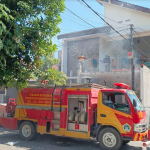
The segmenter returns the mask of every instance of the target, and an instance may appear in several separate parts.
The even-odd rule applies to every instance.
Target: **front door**
[[[106,92],[102,92],[101,95],[102,95],[101,97],[99,108],[98,107],[100,113],[98,118],[100,122],[104,125],[109,125],[114,127],[123,135],[128,137],[132,137],[133,133],[133,121],[132,117],[129,103],[125,94],[123,93]]]

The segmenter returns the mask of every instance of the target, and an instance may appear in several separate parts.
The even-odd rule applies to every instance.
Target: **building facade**
[[[79,66],[78,67],[79,62],[78,57],[82,55],[86,57],[86,60],[82,64],[82,81],[80,82],[85,82],[85,78],[90,77],[92,81],[97,83],[104,84],[104,80],[107,80],[107,85],[110,87],[114,87],[113,83],[118,82],[124,82],[131,85],[131,62],[128,58],[128,54],[131,50],[131,43],[130,39],[131,25],[129,24],[133,24],[133,32],[134,54],[134,63],[136,71],[135,76],[135,90],[139,91],[140,87],[140,80],[139,82],[140,75],[139,71],[141,64],[147,61],[148,63],[150,54],[149,50],[150,32],[150,9],[119,1],[117,0],[96,0],[100,3],[104,5],[104,12],[105,20],[117,31],[125,37],[123,38],[110,27],[105,25],[104,27],[97,28],[76,32],[59,35],[57,39],[62,39],[63,43],[62,52],[62,60],[61,69],[69,78],[73,83],[77,83],[77,74]]]

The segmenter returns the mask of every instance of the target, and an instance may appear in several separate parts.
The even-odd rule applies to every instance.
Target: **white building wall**
[[[140,89],[141,88],[140,90],[140,94],[142,102],[146,109],[147,115],[147,121],[150,125],[149,121],[150,119],[150,69],[145,66],[143,66],[143,69],[142,67],[140,71],[141,71],[140,81],[141,83]]]
[[[120,27],[118,26],[123,26],[125,24],[131,24],[135,25],[135,26],[143,29],[146,30],[150,29],[150,14],[145,13],[123,7],[117,6],[110,4],[105,3],[104,6],[104,16],[108,17],[104,19],[113,26]],[[123,21],[122,24],[119,24],[114,22],[114,21],[119,22],[122,21]],[[115,20],[113,21],[110,20],[110,19]],[[129,20],[131,21],[126,21]],[[107,18],[109,18],[111,18],[109,19]]]
[[[150,109],[150,69],[145,66],[144,65],[142,69],[141,67],[141,80],[140,78],[141,82],[141,96],[142,102],[145,107],[149,107]]]
[[[61,70],[63,73],[67,74],[67,41],[65,40],[63,40],[62,43],[63,44],[62,49],[62,57]]]

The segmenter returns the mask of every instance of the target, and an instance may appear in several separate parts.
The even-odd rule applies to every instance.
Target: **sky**
[[[89,9],[80,1],[78,0],[66,0],[65,2],[66,8],[70,9],[73,12],[77,15],[84,19],[86,21],[93,25],[91,26],[98,27],[102,27],[104,24],[104,22]],[[62,21],[63,22],[59,24],[59,27],[61,31],[58,35],[73,32],[89,29],[93,28],[92,27],[79,19],[66,9],[65,10],[61,15]],[[102,15],[104,15],[104,6],[100,5],[96,0],[85,0],[93,9]],[[150,8],[150,0],[121,0],[121,1],[137,5],[145,7]],[[56,44],[57,44],[58,50],[61,50],[62,48],[62,40],[58,40],[56,35],[56,37],[53,38],[53,43]],[[58,56],[58,52],[55,53],[55,58],[59,57]]]

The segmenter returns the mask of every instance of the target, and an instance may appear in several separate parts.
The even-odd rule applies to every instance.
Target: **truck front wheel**
[[[101,148],[101,149],[106,150],[119,150],[122,145],[122,139],[120,135],[117,130],[116,130],[112,128],[108,127],[103,129],[102,129],[99,134],[98,138],[99,144]]]
[[[32,122],[27,121],[23,122],[20,126],[19,131],[20,137],[24,140],[29,141],[34,139],[36,134],[35,128]]]

